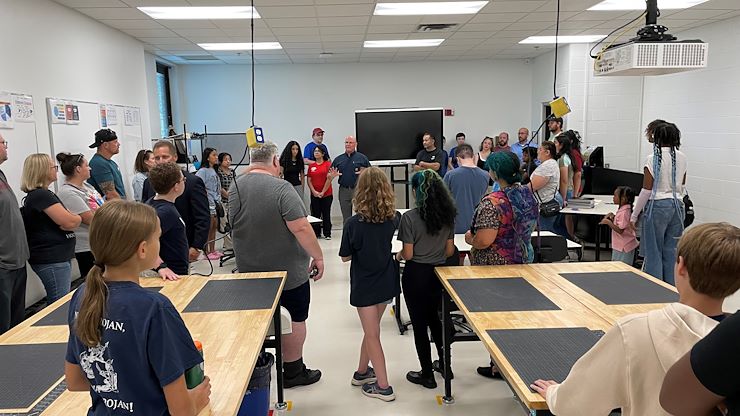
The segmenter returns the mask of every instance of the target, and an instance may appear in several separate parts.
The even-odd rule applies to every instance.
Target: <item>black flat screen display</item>
[[[443,109],[421,109],[419,110],[385,110],[359,111],[355,112],[356,130],[356,136],[358,140],[358,150],[367,156],[369,160],[374,161],[415,159],[418,152],[423,149],[422,138],[425,131],[430,133],[436,138],[437,148],[441,147],[441,140],[443,129]]]

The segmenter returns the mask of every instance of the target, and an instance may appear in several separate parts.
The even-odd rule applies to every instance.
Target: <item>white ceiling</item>
[[[262,18],[255,20],[255,42],[279,41],[284,50],[255,52],[256,63],[313,63],[388,62],[533,58],[553,48],[546,45],[518,45],[520,40],[533,35],[554,35],[557,0],[493,0],[476,15],[408,16],[372,16],[377,0],[255,0],[255,6]],[[250,24],[248,20],[154,20],[135,8],[141,6],[225,6],[250,5],[250,0],[55,0],[60,3],[132,36],[145,43],[145,49],[174,63],[211,63],[242,64],[251,62],[249,53],[223,52],[208,52],[198,47],[197,42],[250,42]],[[603,11],[586,11],[601,0],[561,0],[560,35],[604,35],[637,16],[641,12]],[[668,26],[673,33],[740,15],[740,0],[711,0],[686,10],[666,10],[658,23]],[[445,42],[434,48],[362,49],[363,40],[446,38]],[[444,32],[417,33],[418,24],[453,23],[458,25]],[[196,61],[185,60],[183,56],[213,57],[217,60]],[[321,52],[333,52],[330,58],[319,58]],[[388,2],[408,2],[421,0],[382,0]],[[634,35],[638,27],[626,34],[627,38]]]

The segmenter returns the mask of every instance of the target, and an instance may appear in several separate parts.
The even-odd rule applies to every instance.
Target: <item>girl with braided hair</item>
[[[678,150],[680,146],[680,131],[674,124],[661,120],[655,120],[647,126],[646,135],[649,142],[653,144],[653,154],[648,156],[644,169],[644,178],[643,187],[636,202],[631,218],[633,229],[643,208],[645,212],[642,220],[641,249],[645,260],[643,268],[645,272],[670,284],[675,284],[674,271],[677,243],[683,231],[684,207],[682,201],[686,179],[687,165],[686,155]]]
[[[416,201],[416,207],[405,213],[401,219],[397,238],[403,243],[403,248],[397,255],[397,261],[406,260],[402,282],[404,296],[414,330],[414,339],[417,353],[422,371],[409,371],[406,376],[408,381],[431,389],[437,386],[434,376],[430,342],[427,334],[430,329],[440,360],[437,364],[437,370],[443,369],[442,361],[442,326],[437,311],[442,299],[442,287],[434,272],[435,266],[445,264],[448,258],[455,254],[454,239],[454,224],[457,210],[453,198],[439,175],[434,170],[426,169],[414,174],[411,181]],[[457,265],[459,260],[456,255],[453,261]]]

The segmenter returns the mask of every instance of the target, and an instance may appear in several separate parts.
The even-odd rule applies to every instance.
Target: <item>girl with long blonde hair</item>
[[[351,289],[350,303],[357,308],[364,333],[358,367],[351,381],[352,385],[361,386],[364,395],[386,401],[391,401],[395,399],[393,388],[389,385],[384,354],[380,339],[380,322],[386,307],[400,292],[400,284],[397,265],[391,253],[392,240],[400,221],[400,216],[395,209],[395,195],[387,176],[382,170],[376,167],[370,167],[363,170],[358,179],[353,200],[354,208],[357,214],[349,218],[344,225],[341,246],[339,254],[344,262],[351,261],[350,276]],[[374,367],[369,367],[370,361]]]
[[[114,199],[97,210],[90,226],[90,245],[96,262],[86,277],[86,282],[75,292],[70,303],[69,318],[70,335],[65,362],[65,380],[70,391],[90,391],[92,402],[89,414],[106,414],[113,408],[149,415],[160,414],[196,415],[208,404],[210,392],[210,381],[206,376],[202,383],[191,390],[187,389],[184,373],[204,360],[196,349],[192,338],[182,319],[168,298],[163,295],[142,288],[139,284],[139,272],[152,268],[158,260],[160,227],[156,212],[152,207],[139,203]]]

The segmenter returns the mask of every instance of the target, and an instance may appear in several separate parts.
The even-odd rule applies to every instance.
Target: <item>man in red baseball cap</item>
[[[314,128],[312,134],[312,141],[307,144],[304,148],[304,162],[306,166],[307,166],[315,161],[313,154],[316,146],[321,146],[326,152],[326,159],[330,160],[328,149],[323,143],[324,135],[325,131],[320,128]]]

